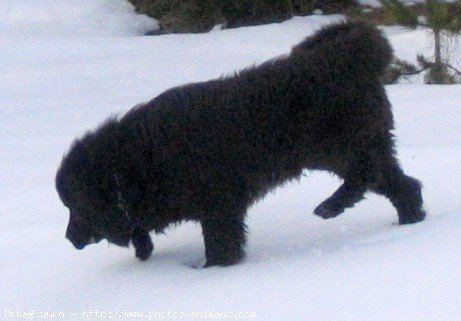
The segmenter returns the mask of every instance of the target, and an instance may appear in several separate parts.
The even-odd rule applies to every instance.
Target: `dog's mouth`
[[[76,249],[80,250],[84,249],[87,245],[94,244],[99,242],[104,238],[102,237],[98,236],[96,237],[92,237],[87,241],[84,242],[80,241],[75,241],[71,240],[71,242]]]
[[[87,245],[98,243],[104,238],[100,236],[97,237],[91,237],[89,241],[88,240]]]

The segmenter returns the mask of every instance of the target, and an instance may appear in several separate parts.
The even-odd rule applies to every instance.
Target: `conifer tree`
[[[455,82],[455,77],[452,75],[461,76],[461,72],[448,63],[448,57],[443,58],[442,49],[447,42],[449,37],[461,33],[461,1],[456,1],[456,3],[447,3],[446,1],[434,0],[426,0],[424,3],[424,9],[425,17],[418,17],[418,15],[412,7],[406,5],[399,0],[380,0],[384,7],[396,23],[400,24],[406,27],[414,29],[419,26],[428,27],[431,31],[434,43],[434,56],[431,60],[419,54],[417,60],[420,68],[411,68],[414,74],[428,70],[425,78],[425,82],[431,84],[447,84]]]

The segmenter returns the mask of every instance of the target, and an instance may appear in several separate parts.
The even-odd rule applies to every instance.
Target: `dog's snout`
[[[65,236],[71,242],[75,248],[80,250],[84,248],[87,244],[87,242],[80,237],[76,227],[72,224],[69,224],[67,228]]]

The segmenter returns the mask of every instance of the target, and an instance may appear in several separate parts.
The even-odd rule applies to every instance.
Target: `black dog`
[[[113,118],[75,142],[63,160],[56,178],[56,187],[63,202],[71,211],[66,236],[78,249],[104,238],[120,246],[128,246],[131,240],[136,249],[136,255],[143,260],[149,257],[153,248],[149,231],[161,232],[171,223],[187,220],[199,221],[202,227],[206,250],[207,266],[235,264],[244,256],[245,232],[244,218],[248,207],[278,185],[301,176],[302,169],[328,170],[345,180],[335,193],[316,208],[314,213],[324,218],[335,217],[362,199],[368,189],[386,196],[396,208],[401,225],[424,220],[425,213],[422,209],[421,185],[418,181],[404,174],[396,159],[392,133],[393,123],[391,107],[379,78],[391,60],[392,50],[387,41],[376,28],[364,23],[347,22],[327,27],[293,48],[291,54],[242,71],[234,76],[170,89],[149,102],[135,107],[120,119]]]

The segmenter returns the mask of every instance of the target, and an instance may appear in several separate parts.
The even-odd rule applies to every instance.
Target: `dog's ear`
[[[135,228],[133,231],[131,239],[132,243],[135,248],[136,253],[136,257],[142,261],[144,261],[148,259],[151,255],[153,251],[154,247],[153,243],[150,236],[148,232],[141,228]]]

